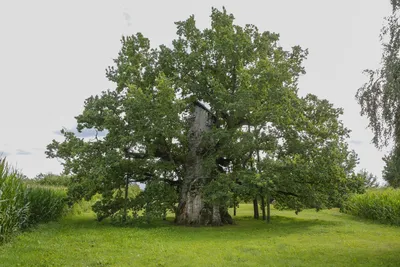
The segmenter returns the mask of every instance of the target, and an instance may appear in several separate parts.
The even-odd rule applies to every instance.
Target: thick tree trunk
[[[201,191],[201,187],[197,187],[190,190],[185,190],[181,196],[181,200],[179,204],[175,221],[176,223],[181,225],[200,226],[212,225],[213,226],[221,226],[225,224],[233,224],[233,220],[231,216],[230,216],[226,207],[222,207],[218,205],[213,205],[211,206],[203,202]]]
[[[176,221],[178,224],[189,225],[198,225],[209,224],[210,217],[206,214],[210,212],[204,207],[204,203],[201,196],[201,192],[199,187],[197,188],[193,188],[190,190],[185,190],[181,195],[181,199],[180,203],[178,207],[178,215]]]
[[[183,181],[180,194],[180,200],[175,221],[177,224],[184,225],[200,226],[201,225],[212,225],[219,226],[225,223],[232,223],[232,219],[225,208],[215,205],[210,205],[204,202],[202,192],[202,188],[210,181],[211,175],[209,171],[203,168],[203,160],[200,148],[202,133],[209,130],[210,124],[210,113],[199,105],[196,105],[194,113],[194,120],[189,133],[189,144],[190,150],[187,157],[186,174]]]
[[[259,219],[259,211],[257,198],[256,197],[253,201],[254,215],[254,219]]]
[[[220,212],[220,208],[219,205],[213,205],[212,223],[213,226],[219,226],[223,225],[221,216]]]

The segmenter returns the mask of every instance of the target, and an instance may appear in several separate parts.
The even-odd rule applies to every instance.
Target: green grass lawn
[[[238,211],[236,225],[220,227],[181,227],[165,222],[156,226],[130,227],[115,227],[106,222],[97,223],[93,214],[87,214],[70,216],[60,221],[41,225],[16,237],[12,242],[0,247],[0,266],[400,266],[400,227],[395,227],[377,224],[340,213],[336,210],[321,211],[317,213],[313,210],[302,211],[297,217],[293,212],[272,210],[272,224],[251,219],[251,206],[243,204]]]

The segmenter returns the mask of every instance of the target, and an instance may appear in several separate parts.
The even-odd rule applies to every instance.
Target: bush
[[[19,230],[23,224],[27,223],[28,215],[28,204],[24,201],[26,194],[26,188],[17,172],[10,167],[9,166],[4,158],[0,159],[0,244],[9,240],[13,234]]]
[[[364,194],[357,194],[350,197],[344,204],[342,208],[342,212],[364,218],[375,220],[380,222],[385,223],[396,225],[400,225],[400,189],[387,188],[385,189],[373,189],[369,190]]]
[[[31,186],[27,188],[26,198],[25,201],[29,203],[29,214],[28,219],[24,227],[25,227],[39,223],[42,223],[50,221],[59,219],[63,215],[66,210],[66,190],[62,188],[48,188],[40,186]]]

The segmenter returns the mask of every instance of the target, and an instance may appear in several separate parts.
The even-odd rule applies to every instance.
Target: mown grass
[[[35,229],[20,235],[11,242],[0,248],[0,266],[400,266],[400,227],[377,224],[341,213],[337,210],[317,212],[311,210],[303,211],[297,216],[292,212],[273,210],[272,224],[251,219],[251,205],[242,204],[238,210],[237,225],[218,227],[181,227],[173,225],[170,221],[136,227],[116,227],[107,222],[97,223],[92,213],[69,216],[57,222],[40,225]]]

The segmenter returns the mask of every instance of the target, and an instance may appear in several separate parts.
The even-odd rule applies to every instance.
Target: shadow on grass
[[[321,230],[328,229],[333,226],[343,224],[343,222],[314,219],[302,219],[279,216],[272,216],[270,224],[260,220],[256,220],[250,217],[237,217],[234,225],[227,225],[220,227],[214,227],[208,226],[200,227],[180,226],[173,223],[173,218],[169,217],[166,221],[155,221],[149,224],[143,223],[136,223],[128,225],[114,225],[108,220],[97,222],[93,216],[76,216],[63,219],[60,223],[62,227],[77,229],[91,230],[112,229],[116,230],[121,229],[129,229],[143,231],[151,233],[161,233],[174,236],[174,239],[182,241],[190,241],[192,237],[199,240],[215,240],[216,237],[219,240],[232,240],[253,238],[258,236],[271,237],[279,237],[309,231],[310,228],[315,227]]]
[[[271,217],[271,221],[269,224],[265,221],[260,220],[256,220],[250,217],[239,217],[236,221],[236,225],[228,226],[234,228],[236,227],[245,230],[245,229],[255,231],[253,230],[258,230],[265,231],[263,230],[282,232],[289,232],[292,230],[297,232],[300,231],[307,231],[308,228],[313,227],[330,227],[344,224],[340,221],[330,221],[318,219],[307,219],[288,217],[276,215]]]
[[[64,218],[59,222],[62,226],[78,228],[132,228],[149,229],[171,227],[176,226],[173,222],[173,218],[168,218],[168,221],[158,220],[154,220],[149,224],[143,221],[131,221],[127,223],[114,223],[108,218],[103,220],[99,222],[93,214],[84,213],[86,214],[68,216]]]

